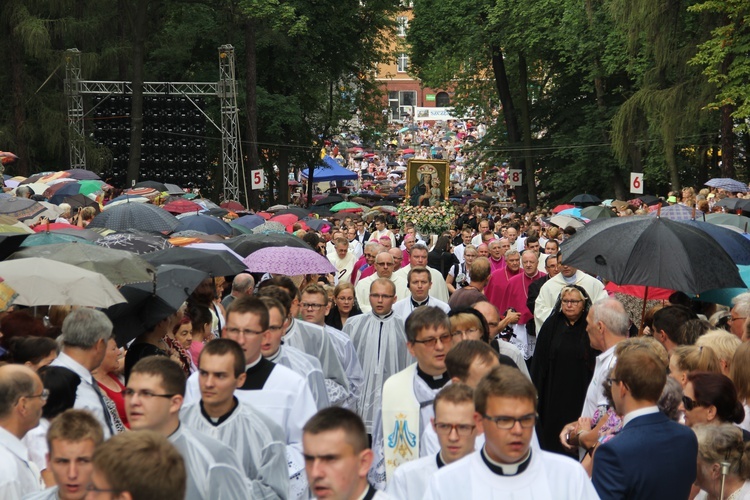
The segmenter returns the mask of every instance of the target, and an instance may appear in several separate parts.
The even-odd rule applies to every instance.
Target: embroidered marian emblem
[[[388,446],[396,451],[403,459],[408,455],[406,454],[413,455],[412,449],[416,446],[416,435],[409,431],[405,415],[401,413],[396,416],[396,420],[393,432],[388,437]]]

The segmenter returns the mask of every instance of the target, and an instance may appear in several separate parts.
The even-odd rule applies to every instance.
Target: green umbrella
[[[603,218],[609,218],[614,216],[613,212],[608,207],[598,206],[592,206],[584,208],[580,212],[582,217],[591,220]]]
[[[713,213],[705,216],[705,221],[714,224],[732,226],[737,227],[747,233],[750,228],[750,218],[744,216],[726,213]]]
[[[91,241],[68,234],[51,232],[43,232],[27,236],[21,246],[22,247],[29,247],[43,245],[58,244],[63,243],[76,242],[91,245],[95,244]]]
[[[350,209],[362,209],[363,207],[359,204],[347,201],[345,201],[337,204],[330,208],[330,212],[336,212],[341,210]]]

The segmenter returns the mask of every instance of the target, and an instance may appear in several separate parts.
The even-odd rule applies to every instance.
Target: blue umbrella
[[[190,230],[203,232],[207,234],[215,234],[227,236],[232,234],[232,227],[227,223],[217,218],[206,215],[196,214],[180,218],[177,225],[174,229],[175,232]]]
[[[28,247],[53,244],[76,242],[82,244],[94,244],[94,242],[81,237],[78,237],[71,234],[55,232],[42,232],[28,236],[20,246],[23,247]]]
[[[674,205],[663,207],[657,211],[653,211],[648,214],[650,216],[660,216],[660,217],[678,221],[688,221],[697,218],[703,218],[703,212],[683,205],[676,204]]]
[[[266,220],[262,217],[258,215],[247,215],[240,217],[233,221],[234,225],[242,226],[250,230],[266,222]]]
[[[318,219],[314,218],[302,220],[312,229],[316,231],[320,231],[325,226],[331,227],[332,225],[331,223],[325,220]]]
[[[563,210],[564,211],[559,212],[560,215],[567,215],[575,217],[580,219],[584,218],[581,213],[582,209],[583,208],[576,207],[575,208],[571,208]]]
[[[750,266],[738,265],[739,273],[747,288],[734,288],[716,289],[707,291],[695,296],[695,299],[701,301],[725,305],[732,308],[732,299],[738,295],[747,292],[750,287]]]
[[[680,223],[689,225],[710,235],[729,255],[736,264],[745,265],[750,265],[750,240],[746,238],[740,233],[734,231],[717,225],[706,222],[691,220],[679,220]]]
[[[748,185],[742,182],[729,178],[714,178],[705,183],[705,185],[719,189],[723,189],[730,192],[739,192],[743,193],[748,192]]]

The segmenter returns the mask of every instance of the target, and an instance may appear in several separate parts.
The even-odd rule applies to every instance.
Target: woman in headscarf
[[[594,368],[597,351],[592,348],[586,330],[586,318],[591,302],[585,290],[581,287],[573,285],[562,289],[553,312],[544,323],[539,333],[531,369],[531,376],[539,394],[538,412],[541,429],[539,436],[540,443],[543,449],[564,454],[570,454],[562,445],[558,438],[561,429],[569,422],[576,420],[580,415]]]

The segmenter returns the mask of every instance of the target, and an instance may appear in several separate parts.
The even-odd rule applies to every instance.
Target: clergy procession
[[[330,211],[323,195],[311,209],[286,207],[240,216],[228,210],[180,217],[179,225],[200,217],[203,230],[144,230],[145,212],[127,219],[137,227],[97,232],[112,206],[85,223],[79,215],[54,223],[36,218],[37,234],[0,235],[0,306],[0,498],[21,500],[142,499],[397,499],[750,499],[750,238],[745,230],[671,215],[682,205],[670,198],[654,205],[587,201],[573,216],[515,206],[505,186],[489,177],[457,180],[450,192],[469,187],[450,207],[373,207]],[[121,204],[121,212],[138,206],[169,213],[156,197],[143,204]],[[711,189],[711,199],[737,194]],[[30,242],[38,236],[63,243]]]

